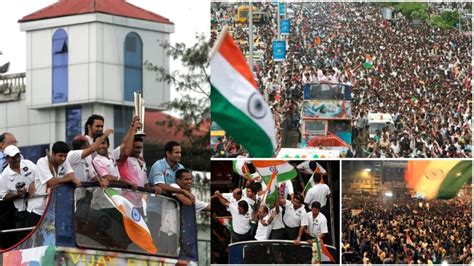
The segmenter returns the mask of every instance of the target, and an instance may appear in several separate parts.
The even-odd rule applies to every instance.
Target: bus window
[[[110,250],[114,251],[140,253],[149,255],[151,254],[139,246],[130,239],[130,226],[125,229],[124,220],[121,214],[105,196],[102,188],[98,187],[80,187],[75,189],[74,195],[75,211],[74,216],[75,236],[77,244],[80,248]],[[134,206],[132,213],[133,218],[137,220],[143,219],[150,233],[157,251],[154,255],[172,257],[177,257],[179,254],[180,232],[180,206],[176,200],[163,196],[159,196],[139,191],[132,191],[127,189],[113,188],[113,190],[123,197]]]

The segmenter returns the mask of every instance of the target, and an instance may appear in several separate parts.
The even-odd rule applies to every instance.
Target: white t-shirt
[[[229,212],[231,213],[232,217],[232,224],[234,232],[241,235],[246,234],[250,229],[250,219],[251,215],[250,208],[249,206],[249,211],[244,215],[243,215],[239,213],[237,205],[229,205]]]
[[[81,182],[85,182],[94,181],[92,180],[97,174],[92,164],[92,158],[90,155],[82,159],[82,155],[84,150],[73,150],[69,152],[67,156],[67,160],[71,166],[75,173],[76,178]]]
[[[204,209],[210,204],[205,202],[198,200],[200,199],[195,198],[195,208],[196,214],[203,210]],[[181,188],[178,184],[174,183],[172,184],[170,184],[170,186],[176,188],[181,189]],[[173,195],[176,195],[174,192]]]
[[[54,168],[52,173],[49,167],[49,162],[47,156],[40,158],[37,162],[37,174],[34,179],[35,185],[35,189],[37,194],[43,194],[47,192],[47,183],[50,179],[55,178],[62,178],[68,174],[74,172],[67,160],[60,166],[59,165],[57,173]],[[46,205],[46,201],[47,197],[37,197],[31,198],[28,202],[28,206],[27,208],[28,212],[33,212],[39,215],[43,215]]]
[[[220,194],[229,202],[229,204],[233,205],[237,205],[237,199],[235,199],[232,192],[228,193],[224,193]]]
[[[272,223],[273,224],[272,229],[272,230],[276,230],[285,228],[283,221],[282,213],[283,211],[282,207],[279,206],[279,212],[275,217]],[[272,209],[275,210],[275,209],[276,208]]]
[[[8,193],[17,193],[16,184],[20,182],[24,182],[26,191],[30,185],[34,180],[36,176],[37,171],[37,167],[34,163],[29,160],[20,160],[20,173],[17,173],[12,170],[9,165],[5,168],[0,178],[0,200]],[[25,198],[21,198],[13,201],[15,208],[19,211],[25,211],[26,209]]]
[[[266,226],[261,223],[260,218],[259,220],[257,230],[255,235],[255,239],[258,240],[268,240],[272,229],[273,221],[271,224],[267,225]],[[270,217],[270,214],[267,214],[263,219],[267,224]]]
[[[286,200],[285,207],[285,215],[283,218],[285,223],[287,227],[293,228],[300,227],[301,223],[301,219],[305,216],[306,212],[304,207],[303,205],[299,208],[295,210],[294,205],[288,200]]]
[[[309,211],[301,221],[301,226],[307,226],[310,233],[312,237],[317,236],[322,233],[328,233],[327,223],[327,219],[326,218],[322,213],[318,213],[317,217],[313,219],[313,216],[312,211]]]
[[[310,209],[312,203],[317,201],[321,204],[321,208],[325,206],[327,202],[327,195],[330,195],[330,189],[328,185],[324,184],[317,184],[310,188],[305,197],[304,203],[307,203]]]

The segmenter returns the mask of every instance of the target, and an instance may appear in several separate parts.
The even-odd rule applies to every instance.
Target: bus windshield
[[[180,206],[176,200],[167,197],[139,191],[132,191],[127,189],[113,188],[120,200],[128,201],[133,206],[132,211],[132,216],[135,221],[124,226],[124,219],[122,215],[118,210],[105,195],[103,189],[99,187],[77,187],[74,193],[75,210],[74,215],[75,236],[77,244],[81,248],[109,250],[123,252],[143,253],[150,256],[150,252],[141,247],[132,241],[130,235],[136,233],[141,230],[136,226],[140,220],[145,222],[145,226],[149,230],[153,243],[157,250],[153,255],[173,257],[177,257],[179,253],[180,233],[179,220],[180,222]]]

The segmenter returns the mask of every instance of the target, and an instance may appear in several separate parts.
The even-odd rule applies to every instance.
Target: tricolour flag
[[[240,175],[251,179],[255,178],[251,176],[248,169],[247,164],[245,160],[234,160],[233,163],[233,167],[234,173],[236,173]]]
[[[373,64],[373,60],[371,56],[370,55],[366,55],[366,60],[363,64],[363,67],[367,69],[368,69],[372,68]]]
[[[275,203],[278,198],[278,192],[279,192],[278,188],[277,179],[276,181],[277,171],[273,172],[266,189],[264,197],[264,201],[269,208],[273,208],[273,207]]]
[[[447,160],[437,161],[418,160],[416,161],[409,161],[405,173],[405,179],[408,187],[414,190],[425,199],[432,199],[436,198],[443,199],[449,199],[455,197],[461,188],[472,176],[472,161]]]
[[[314,173],[321,174],[321,175],[327,173],[327,172],[320,164],[316,162],[317,165],[315,170],[314,171],[313,175],[312,175],[305,186],[304,191],[304,193],[308,193],[306,192],[315,185],[313,178]],[[321,177],[320,183],[323,184],[324,182],[323,178]]]
[[[125,229],[128,236],[136,245],[148,252],[152,254],[157,254],[157,249],[153,243],[153,239],[150,232],[148,227],[143,218],[137,209],[133,205],[130,201],[111,188],[104,189],[104,193],[106,197],[111,203],[122,215]]]
[[[335,262],[335,260],[328,248],[324,244],[323,240],[318,237],[315,237],[312,244],[312,264],[319,264],[322,262]]]
[[[265,184],[269,184],[270,177],[275,169],[277,173],[276,179],[277,183],[278,183],[293,179],[297,174],[297,173],[294,167],[290,164],[285,161],[263,161],[253,160],[252,163],[255,166],[256,170],[260,175],[265,183]]]
[[[240,144],[249,152],[252,157],[272,157],[276,146],[275,133],[275,126],[271,111],[258,89],[252,73],[247,64],[243,55],[229,33],[224,29],[213,50],[215,51],[210,60],[211,68],[210,82],[211,84],[211,113],[212,119],[218,123],[236,142]]]

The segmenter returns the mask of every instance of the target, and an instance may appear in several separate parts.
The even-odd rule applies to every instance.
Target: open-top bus
[[[82,183],[80,187],[67,184],[52,188],[48,195],[38,195],[45,198],[46,207],[45,211],[37,225],[31,228],[19,228],[0,231],[0,238],[12,237],[20,231],[27,231],[27,236],[11,247],[0,251],[0,265],[176,265],[197,264],[198,259],[196,221],[196,215],[194,206],[184,206],[172,196],[155,195],[151,189],[139,188],[135,191],[122,184],[112,184],[108,187],[133,204],[132,215],[134,220],[138,222],[142,218],[150,233],[156,252],[150,253],[131,240],[129,228],[124,223],[124,217],[105,195],[103,189],[96,183]]]

